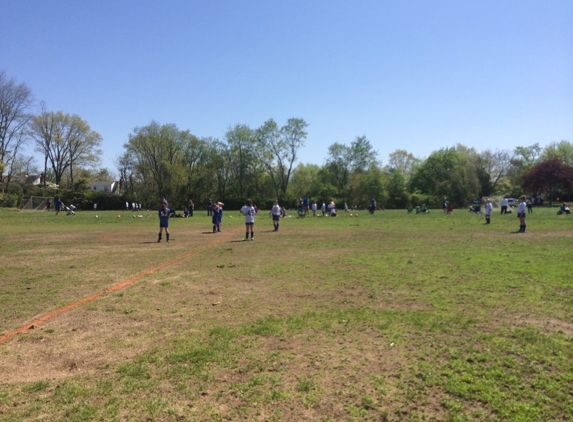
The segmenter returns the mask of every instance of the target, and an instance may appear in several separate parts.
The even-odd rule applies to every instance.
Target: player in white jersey
[[[254,233],[253,229],[254,225],[254,218],[256,211],[252,203],[252,199],[247,199],[245,206],[242,207],[241,212],[245,217],[246,234],[243,240],[245,241],[249,240],[249,231],[251,235],[250,241],[254,241]]]
[[[281,208],[278,202],[278,200],[275,200],[274,204],[272,207],[271,211],[274,228],[274,231],[278,231],[279,227],[279,223],[281,215]]]

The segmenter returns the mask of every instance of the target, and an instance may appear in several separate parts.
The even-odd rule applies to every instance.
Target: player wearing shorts
[[[275,200],[274,204],[272,207],[271,211],[274,228],[274,231],[278,231],[279,227],[279,223],[281,215],[281,208],[278,202],[278,200]]]
[[[242,207],[241,212],[245,217],[245,221],[246,231],[245,238],[242,240],[246,241],[249,240],[249,231],[251,236],[250,240],[253,241],[254,239],[254,222],[255,208],[253,207],[252,200],[248,199],[246,202],[245,206]]]
[[[162,239],[162,232],[165,231],[166,235],[166,242],[169,243],[170,237],[169,229],[168,228],[169,224],[169,220],[170,210],[167,205],[167,201],[164,200],[162,203],[160,208],[158,212],[159,220],[159,231],[157,243],[160,243]]]

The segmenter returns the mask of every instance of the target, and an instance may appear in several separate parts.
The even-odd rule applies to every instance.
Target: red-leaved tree
[[[544,193],[548,195],[551,201],[553,198],[553,194],[559,191],[564,193],[573,191],[573,167],[563,162],[557,158],[552,158],[542,161],[530,169],[523,177],[522,187],[526,190],[533,193]]]

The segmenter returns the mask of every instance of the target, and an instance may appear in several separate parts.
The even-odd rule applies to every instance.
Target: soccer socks
[[[158,238],[157,243],[161,242],[162,237],[162,233],[161,232],[158,234]]]
[[[168,233],[166,233],[166,241],[169,242],[170,238],[170,234]]]

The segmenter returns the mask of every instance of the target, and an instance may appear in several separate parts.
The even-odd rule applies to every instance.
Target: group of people
[[[517,207],[517,216],[519,219],[520,223],[519,230],[515,233],[525,233],[526,229],[526,209],[528,209],[529,205],[525,196],[526,195],[519,196],[519,203]],[[490,224],[493,211],[493,206],[492,202],[490,198],[486,198],[485,203],[485,216],[486,224]],[[504,200],[508,199],[504,197],[499,205],[502,207],[502,214],[507,214],[507,201],[504,206]]]
[[[55,211],[57,216],[61,211],[67,210],[67,215],[75,215],[75,209],[76,209],[75,205],[71,204],[68,206],[66,206],[59,196],[55,201]],[[51,202],[49,202],[48,211],[51,207]]]
[[[132,202],[131,205],[131,210],[134,211],[141,211],[142,209],[142,204],[140,203]],[[127,201],[126,200],[125,206],[125,210],[128,211],[130,210],[130,203]]]
[[[254,240],[254,228],[255,216],[259,210],[249,198],[239,212],[245,216],[245,234],[244,241]],[[163,231],[166,235],[167,243],[170,239],[169,228],[169,217],[173,214],[168,206],[168,201],[163,199],[159,212],[160,229],[157,242],[161,242]],[[220,201],[216,202],[209,201],[208,215],[212,217],[213,233],[221,232],[221,227],[224,204]],[[519,203],[517,207],[517,216],[520,222],[519,230],[515,233],[526,233],[526,211],[533,205],[523,194],[519,199]],[[280,206],[278,200],[275,200],[271,210],[274,231],[279,231],[280,218],[286,216],[285,208]],[[309,199],[299,200],[298,212],[300,217],[308,216],[310,211],[316,216],[317,205],[314,201],[311,206]],[[321,208],[322,216],[337,217],[337,212],[335,204],[332,200],[327,206],[324,201]],[[485,198],[485,223],[490,225],[493,212],[493,205],[490,198]],[[452,206],[445,197],[442,203],[443,212],[449,214],[454,210]],[[568,203],[564,202],[558,211],[558,215],[571,213]],[[508,201],[505,196],[501,202],[501,214],[507,214]],[[55,202],[57,214],[65,206],[59,197]],[[430,211],[424,205],[416,208],[416,213],[426,213]],[[376,208],[374,198],[370,205],[369,210],[372,214]],[[194,209],[193,203],[190,199],[187,211]],[[412,212],[413,208],[409,204],[407,212]],[[349,211],[345,202],[345,211]],[[73,214],[73,204],[70,208]],[[479,212],[481,213],[481,206]]]

